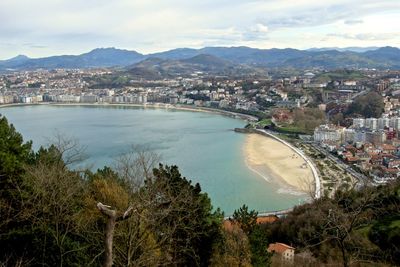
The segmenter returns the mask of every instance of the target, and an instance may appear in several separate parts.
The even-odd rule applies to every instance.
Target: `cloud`
[[[268,36],[269,30],[268,26],[265,25],[261,23],[257,23],[241,31],[241,39],[245,41],[268,40],[266,39],[270,38]]]
[[[349,20],[345,20],[344,23],[344,24],[348,25],[352,25],[361,24],[363,23],[363,20],[359,19],[347,19]]]
[[[252,26],[250,30],[253,32],[258,33],[267,33],[269,31],[268,26],[265,25],[261,23],[257,23],[256,25]]]
[[[272,7],[272,11],[268,12],[268,10],[272,6],[264,5],[259,7],[260,13],[264,12],[264,15],[260,15],[260,20],[270,27],[270,30],[279,30],[282,28],[316,27],[323,25],[326,25],[341,21],[349,22],[345,24],[352,24],[362,23],[361,17],[364,17],[373,14],[378,14],[392,12],[396,10],[400,10],[400,1],[388,1],[357,0],[349,1],[339,0],[335,1],[327,0],[311,4],[311,1],[306,1],[298,0],[295,4],[291,1],[283,0],[282,3],[289,3],[292,5],[281,5],[281,8],[277,7]]]
[[[31,45],[30,48],[39,49],[44,49],[48,47],[49,46],[41,45]]]
[[[387,29],[393,25],[400,25],[400,1],[386,0],[326,0],[322,1],[302,0],[208,0],[197,1],[177,0],[66,0],[0,0],[0,34],[2,43],[16,44],[11,46],[0,45],[0,58],[10,57],[17,53],[33,56],[41,56],[53,54],[77,54],[96,47],[114,46],[147,53],[179,47],[199,47],[205,45],[250,45],[264,48],[273,46],[284,47],[317,46],[313,42],[317,42],[328,33],[338,34],[337,38],[353,41],[352,45],[357,45],[356,41],[367,41],[386,40],[391,45],[400,45],[399,37],[382,34],[383,29],[388,32],[398,29]],[[328,42],[334,40],[333,35],[324,42],[329,46]],[[26,14],[41,14],[36,16],[30,16]],[[25,43],[31,43],[31,46],[24,46]],[[391,21],[386,20],[391,15]]]
[[[339,37],[339,38],[355,40],[366,41],[388,40],[392,39],[394,36],[398,36],[400,33],[400,32],[397,33],[375,33],[377,34],[372,33],[368,33],[350,34],[346,34],[334,33],[328,34],[328,36],[335,37]]]
[[[41,49],[48,48],[46,47],[48,46],[39,44],[31,43],[26,43],[22,44],[22,46],[35,49]]]

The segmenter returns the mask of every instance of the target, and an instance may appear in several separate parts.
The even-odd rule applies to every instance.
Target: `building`
[[[386,136],[385,132],[381,131],[374,131],[372,132],[366,132],[366,142],[372,143],[372,144],[376,145],[383,144],[386,140]]]
[[[10,103],[8,100],[7,96],[4,96],[0,94],[0,104],[6,104]]]
[[[53,101],[59,102],[63,102],[72,103],[81,102],[81,98],[80,96],[70,95],[57,95]]]
[[[281,259],[285,261],[292,262],[294,261],[294,256],[295,248],[292,247],[283,243],[274,243],[270,244],[267,250],[271,253],[275,253],[281,256]]]
[[[343,134],[343,139],[344,139],[343,141],[347,143],[354,143],[355,139],[356,131],[353,129],[344,129]]]
[[[93,103],[97,102],[97,96],[95,95],[82,95],[80,98],[80,102],[85,103]]]
[[[353,124],[354,128],[364,128],[365,126],[365,119],[363,118],[353,118]]]
[[[333,142],[338,143],[342,142],[343,138],[343,136],[344,128],[339,126],[333,125],[321,125],[315,129],[314,132],[314,141],[319,142]]]
[[[398,117],[392,117],[394,118],[390,118],[389,128],[390,127],[391,127],[397,130],[400,130],[400,118]]]
[[[276,102],[276,106],[280,108],[298,108],[302,105],[300,105],[300,100],[296,100],[298,99],[294,100],[296,101],[284,100]]]
[[[367,118],[365,121],[365,128],[370,129],[368,130],[376,131],[378,128],[378,120],[375,118]]]
[[[389,127],[390,123],[390,119],[388,118],[379,118],[378,121],[378,128],[379,130],[383,130],[385,128]]]
[[[354,135],[354,139],[353,142],[356,143],[361,143],[361,144],[366,142],[366,132],[364,131],[356,131]]]

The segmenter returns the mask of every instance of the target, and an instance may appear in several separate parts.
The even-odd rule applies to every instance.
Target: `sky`
[[[79,54],[101,47],[113,47],[137,51],[141,53],[149,53],[184,47],[197,48],[208,46],[246,46],[258,48],[289,48],[306,49],[316,47],[348,47],[391,46],[400,47],[400,0],[244,0],[0,0],[0,59],[7,59],[22,54],[32,57],[40,57],[65,54]]]

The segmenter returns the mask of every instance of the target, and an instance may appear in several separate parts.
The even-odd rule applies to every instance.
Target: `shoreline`
[[[177,105],[161,103],[134,104],[124,103],[68,103],[46,102],[40,103],[20,103],[4,104],[0,104],[0,108],[7,107],[30,106],[42,105],[57,106],[92,106],[111,107],[115,106],[126,107],[151,108],[156,109],[168,109],[185,111],[211,113],[225,116],[233,118],[237,118],[241,119],[245,121],[258,121],[257,117],[251,115],[234,112],[223,110],[211,108],[203,107],[198,107],[186,105]]]
[[[245,144],[245,157],[247,165],[254,171],[263,177],[268,177],[269,182],[278,184],[281,192],[295,192],[298,194],[303,194],[307,192],[306,186],[312,182],[312,173],[304,160],[292,150],[288,147],[274,139],[255,134],[251,134],[247,136]]]
[[[300,195],[307,193],[316,198],[320,198],[320,181],[317,170],[311,161],[297,148],[273,134],[263,130],[251,130],[242,132],[249,133],[244,146],[245,158],[247,166],[255,173],[264,179],[268,182],[273,182],[279,185],[281,193],[289,193],[295,195]]]
[[[250,115],[238,113],[216,109],[181,105],[176,105],[160,103],[144,104],[138,104],[116,103],[112,104],[106,103],[59,103],[45,102],[43,103],[24,103],[2,104],[1,103],[0,108],[7,107],[30,106],[40,105],[47,106],[86,106],[91,107],[95,106],[104,107],[130,107],[160,109],[168,109],[192,112],[198,112],[211,113],[234,118],[238,118],[247,121],[259,120],[255,117]],[[247,166],[249,170],[261,177],[267,182],[271,182],[271,181],[280,186],[280,192],[298,195],[303,194],[311,189],[305,189],[299,186],[299,181],[294,181],[295,179],[285,177],[277,168],[270,164],[252,164],[248,162],[248,153],[245,153],[244,158]],[[319,177],[312,163],[301,151],[290,144],[271,133],[264,130],[253,130],[243,129],[245,133],[252,133],[264,139],[264,142],[269,139],[288,149],[293,153],[300,156],[311,171],[313,177],[313,181],[309,179],[309,184],[313,184],[315,188],[315,198],[320,198],[320,184]],[[290,163],[285,169],[290,168]],[[244,146],[248,145],[246,140]],[[267,153],[272,151],[265,150]]]

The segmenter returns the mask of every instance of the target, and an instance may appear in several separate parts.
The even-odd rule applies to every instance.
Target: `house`
[[[370,157],[369,154],[363,151],[359,151],[354,155],[360,159],[360,161],[364,162],[368,162],[370,161]]]
[[[356,152],[358,151],[358,149],[351,145],[346,145],[345,148],[346,151],[350,151],[353,155],[357,153]]]
[[[400,166],[400,159],[393,159],[389,160],[389,161],[387,165],[388,168],[395,168]]]
[[[382,144],[381,148],[383,153],[390,154],[394,154],[397,150],[398,149],[394,146],[389,144]]]
[[[281,259],[285,261],[292,262],[294,261],[294,254],[295,248],[292,247],[283,243],[274,243],[270,244],[267,250],[271,253],[275,253],[281,256]]]
[[[376,165],[382,165],[383,163],[383,159],[382,155],[372,155],[370,161],[371,164]]]
[[[272,122],[276,124],[284,123],[288,123],[289,124],[293,123],[293,118],[292,114],[288,111],[284,110],[276,110],[272,116]]]
[[[343,159],[346,159],[354,156],[353,155],[350,151],[344,151],[346,152],[342,152],[341,155]]]
[[[351,164],[355,164],[355,163],[359,162],[359,158],[357,157],[349,156],[351,157],[346,157],[346,159],[345,159],[347,163]]]

